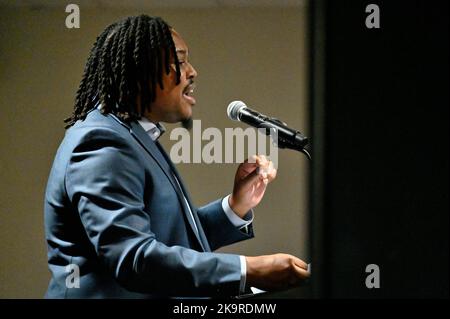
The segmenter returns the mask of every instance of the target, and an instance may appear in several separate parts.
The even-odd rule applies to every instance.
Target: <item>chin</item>
[[[188,117],[184,119],[182,119],[181,123],[182,127],[188,130],[190,130],[192,128],[193,124],[193,120],[191,116]]]

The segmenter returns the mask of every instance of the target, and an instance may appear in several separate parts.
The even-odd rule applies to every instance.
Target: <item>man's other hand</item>
[[[277,171],[274,167],[273,162],[268,160],[264,155],[253,155],[251,161],[247,160],[239,165],[235,177],[233,191],[229,199],[229,204],[233,211],[241,218],[251,209],[258,205],[262,199],[268,184],[276,177]]]
[[[251,286],[268,291],[273,291],[291,288],[297,286],[310,277],[310,273],[308,270],[308,265],[300,259],[292,255],[279,253],[279,254],[268,255],[252,257],[246,257],[247,267],[247,286]]]

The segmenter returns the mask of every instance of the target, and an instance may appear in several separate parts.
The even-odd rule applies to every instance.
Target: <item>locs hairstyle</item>
[[[163,88],[163,72],[170,74],[171,57],[176,65],[176,84],[180,84],[180,67],[171,33],[171,28],[162,18],[143,15],[125,18],[108,26],[97,38],[90,52],[79,87],[76,94],[74,110],[71,116],[64,121],[69,129],[78,120],[84,120],[88,112],[100,103],[100,111],[104,114],[111,113],[126,121],[139,120],[146,109],[156,98],[156,84]],[[137,99],[139,95],[142,108],[138,110]]]

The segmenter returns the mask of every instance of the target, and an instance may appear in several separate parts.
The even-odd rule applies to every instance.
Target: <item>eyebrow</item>
[[[187,50],[181,49],[176,49],[176,53],[178,54],[178,53],[187,55],[188,51],[187,53]]]

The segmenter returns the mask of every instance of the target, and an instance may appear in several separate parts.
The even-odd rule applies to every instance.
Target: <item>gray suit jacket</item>
[[[136,121],[126,125],[113,115],[103,115],[95,108],[84,121],[79,121],[68,130],[57,152],[50,174],[45,196],[45,224],[49,267],[52,277],[45,297],[52,298],[146,298],[166,296],[225,296],[238,294],[241,275],[239,256],[210,252],[222,246],[253,237],[253,229],[246,233],[237,229],[227,218],[219,200],[197,209],[193,205],[182,181],[166,153],[147,134]],[[66,266],[74,263],[80,270],[80,288],[68,288],[66,282],[70,273]],[[197,233],[174,175],[178,178],[191,208],[198,229]]]

